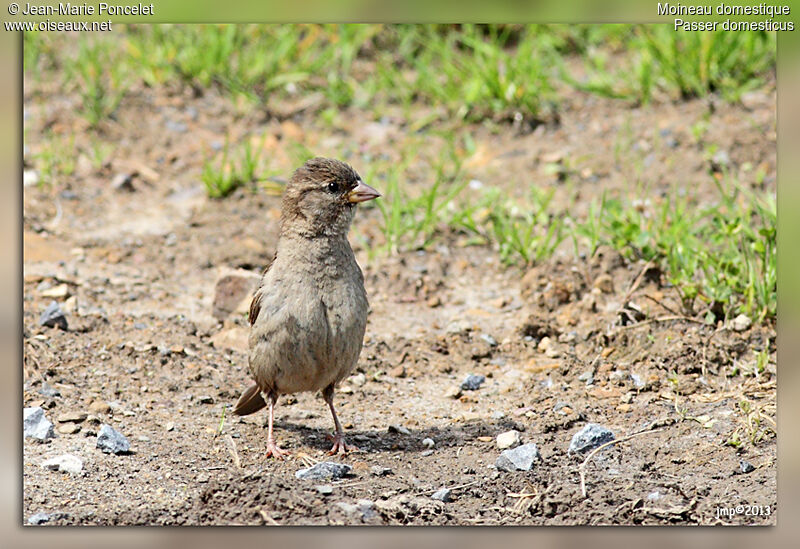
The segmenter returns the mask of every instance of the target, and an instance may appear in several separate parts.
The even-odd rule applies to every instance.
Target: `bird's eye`
[[[332,193],[338,192],[339,188],[339,187],[338,183],[334,182],[330,182],[327,186],[327,190]]]

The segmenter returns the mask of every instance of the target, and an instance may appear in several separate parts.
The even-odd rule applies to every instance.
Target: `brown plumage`
[[[314,158],[295,171],[284,192],[281,208],[280,234],[275,258],[263,277],[260,287],[256,290],[250,308],[249,367],[255,383],[242,394],[233,411],[236,415],[247,415],[269,406],[267,453],[280,459],[286,452],[278,447],[273,436],[274,406],[280,394],[321,390],[333,416],[335,432],[331,454],[355,448],[345,444],[343,432],[333,405],[334,386],[352,371],[361,350],[366,324],[368,305],[361,272],[346,236],[358,203],[378,197],[379,193],[361,181],[359,176],[349,165],[334,159]]]

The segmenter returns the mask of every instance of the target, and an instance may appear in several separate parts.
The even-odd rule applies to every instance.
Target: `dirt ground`
[[[238,303],[214,317],[216,282],[233,268],[258,274],[270,261],[275,245],[279,197],[243,189],[222,200],[207,199],[200,178],[203,163],[226,135],[267,134],[269,152],[290,171],[284,145],[291,138],[320,153],[352,148],[351,163],[363,173],[370,155],[394,154],[409,122],[401,113],[376,121],[360,111],[345,112],[346,127],[332,133],[303,111],[280,120],[255,109],[247,112],[210,90],[199,97],[185,89],[134,89],[98,134],[113,150],[102,166],[93,166],[86,154],[91,134],[74,114],[74,99],[46,86],[25,84],[26,169],[37,170],[35,154],[45,134],[74,135],[75,172],[53,184],[24,188],[24,406],[42,406],[58,432],[48,443],[23,442],[23,518],[49,513],[48,525],[191,525],[360,524],[383,525],[772,524],[776,523],[775,326],[756,325],[742,332],[669,318],[680,302],[661,273],[604,248],[593,257],[575,259],[570,244],[549,260],[528,269],[503,266],[493,249],[463,246],[459,235],[445,233],[430,250],[371,257],[363,244],[379,238],[380,213],[374,208],[358,212],[352,240],[365,275],[371,307],[365,345],[354,376],[343,383],[335,400],[349,436],[362,450],[344,457],[326,458],[332,422],[319,394],[282,396],[277,409],[277,439],[294,457],[286,461],[265,460],[266,413],[240,418],[225,413],[248,383],[245,318]],[[707,116],[705,141],[728,153],[732,171],[748,163],[765,171],[764,188],[774,191],[776,166],[774,81],[735,106],[709,98],[641,107],[572,92],[561,107],[560,120],[525,133],[473,127],[477,151],[467,163],[469,176],[490,185],[508,185],[522,174],[539,186],[557,186],[556,201],[578,196],[576,216],[601,192],[633,194],[632,180],[654,197],[678,184],[701,197],[713,195],[709,158],[693,137],[692,125]],[[496,435],[513,429],[538,446],[542,458],[528,471],[498,471]],[[618,438],[642,433],[587,458],[567,452],[572,436],[589,422],[607,426]],[[294,472],[325,459],[352,465],[351,475],[336,481],[299,481]],[[132,443],[129,455],[105,454],[95,447],[100,424],[110,424]],[[68,474],[41,468],[42,461],[66,452],[83,459],[82,473]],[[67,313],[68,329],[40,327],[38,317],[52,299]],[[545,165],[565,159],[577,176],[568,190]],[[484,375],[487,381],[476,391],[456,391],[466,374]],[[723,515],[718,511],[739,505],[769,507],[769,513]],[[769,345],[769,363],[763,372],[751,376],[758,351]],[[442,488],[451,488],[449,502],[429,497]],[[112,186],[115,175],[132,174],[129,185]],[[44,383],[58,393],[41,394]],[[742,460],[755,467],[743,474]]]

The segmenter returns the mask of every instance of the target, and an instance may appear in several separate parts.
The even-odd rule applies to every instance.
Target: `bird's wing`
[[[262,284],[255,292],[249,310],[248,320],[251,326],[255,323],[258,317],[261,307],[263,284],[264,279],[277,258],[277,249],[269,265],[267,265],[262,273]]]

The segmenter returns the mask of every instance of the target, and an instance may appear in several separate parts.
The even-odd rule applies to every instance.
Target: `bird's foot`
[[[349,452],[356,452],[360,451],[359,448],[351,444],[346,444],[345,440],[343,435],[338,434],[331,437],[329,434],[327,438],[333,441],[333,445],[331,449],[327,452],[327,455],[341,455],[345,454]]]
[[[265,457],[269,457],[271,456],[277,459],[281,460],[286,457],[291,455],[290,452],[284,450],[278,447],[274,440],[269,439],[267,442],[267,451]]]

